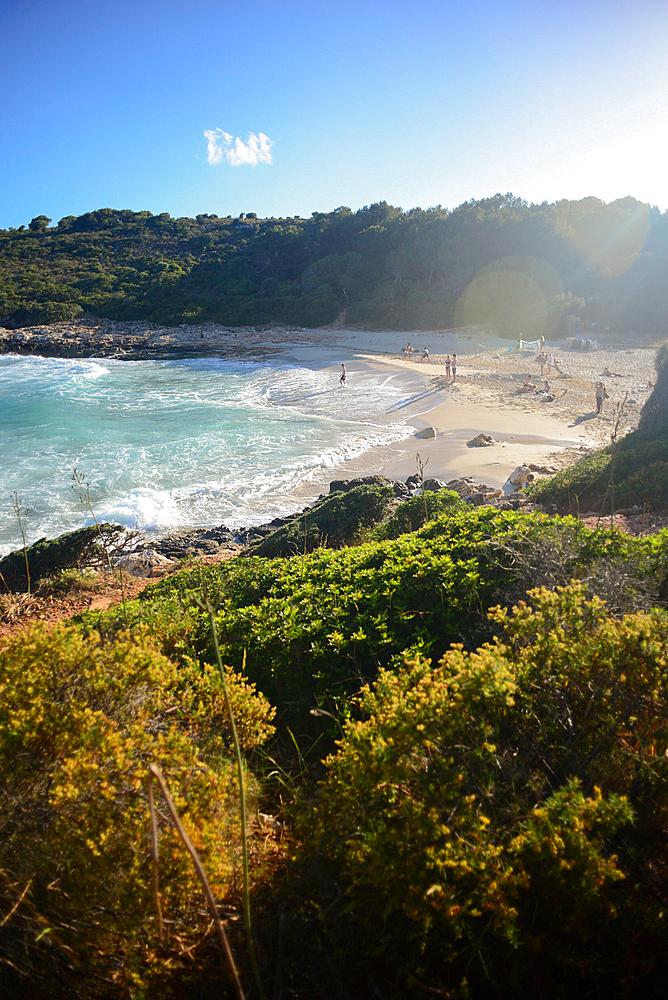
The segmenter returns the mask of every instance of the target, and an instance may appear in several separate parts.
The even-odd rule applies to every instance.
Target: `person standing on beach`
[[[450,379],[451,375],[451,358],[448,354],[445,359],[446,379]]]
[[[608,396],[606,388],[602,382],[598,382],[596,385],[595,397],[596,405],[596,414],[598,415],[601,413],[603,402]]]
[[[342,371],[339,380],[341,387],[345,387],[346,383],[347,375],[346,367],[344,363],[342,363]]]
[[[456,353],[453,353],[452,358],[451,366],[452,370],[452,381],[454,382],[456,377],[457,367],[457,357]]]

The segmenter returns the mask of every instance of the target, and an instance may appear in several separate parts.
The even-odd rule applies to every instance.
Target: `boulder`
[[[522,488],[525,484],[534,480],[534,475],[526,465],[520,465],[509,475],[507,482],[517,488]]]
[[[347,492],[360,486],[394,486],[393,482],[389,479],[381,475],[374,475],[370,476],[354,478],[349,480],[336,480],[331,482],[329,490],[330,495],[336,492]]]
[[[409,490],[408,486],[403,483],[399,482],[394,482],[393,485],[394,496],[400,500],[404,500],[409,499],[411,495],[411,491]]]
[[[423,487],[425,491],[436,492],[442,489],[447,488],[446,483],[436,478],[429,478],[424,480]]]
[[[485,504],[487,498],[485,494],[481,492],[473,492],[465,497],[466,502],[475,506],[479,506]]]
[[[131,576],[148,578],[159,577],[176,568],[176,563],[152,549],[148,548],[138,552],[132,552],[115,560],[115,565]]]
[[[485,433],[481,433],[466,443],[468,447],[486,447],[494,445],[496,443],[494,438],[490,435]]]
[[[435,428],[431,427],[427,427],[415,433],[414,437],[418,439],[434,439],[438,436]]]

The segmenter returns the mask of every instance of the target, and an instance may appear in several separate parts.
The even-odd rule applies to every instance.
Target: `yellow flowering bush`
[[[503,971],[512,967],[516,989],[529,987],[539,959],[549,984],[541,996],[575,995],[576,983],[597,982],[614,968],[617,982],[633,958],[643,928],[666,938],[663,848],[668,830],[668,616],[661,610],[612,619],[601,600],[586,601],[580,584],[558,590],[530,592],[532,605],[491,613],[506,635],[472,653],[454,645],[436,667],[419,656],[380,672],[377,683],[362,690],[359,719],[348,722],[338,751],[326,760],[329,771],[310,825],[311,843],[336,866],[347,901],[349,936],[338,924],[334,938],[341,948],[354,950],[359,939],[383,969],[403,969],[407,987],[458,996],[504,996]],[[658,892],[642,902],[636,878],[643,850]],[[606,953],[617,934],[620,942],[612,963]]]
[[[148,764],[155,761],[164,773],[187,831],[201,857],[215,893],[222,898],[229,893],[239,862],[238,792],[235,770],[227,755],[229,727],[220,680],[211,668],[190,662],[178,666],[153,649],[145,633],[103,644],[95,633],[85,637],[71,626],[26,629],[0,656],[0,865],[9,904],[18,887],[30,884],[30,890],[7,928],[14,941],[13,964],[35,976],[35,936],[28,932],[16,947],[16,923],[24,918],[44,922],[41,950],[119,986],[141,988],[192,957],[192,948],[206,935],[208,920],[191,862],[160,807],[160,892],[168,929],[164,948],[158,948],[151,880],[150,827],[145,788]],[[230,672],[228,678],[238,728],[247,749],[271,735],[273,710],[251,685]]]

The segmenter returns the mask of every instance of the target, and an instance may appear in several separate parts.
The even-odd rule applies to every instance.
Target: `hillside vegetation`
[[[252,211],[237,218],[200,215],[193,219],[106,208],[77,217],[67,216],[50,228],[47,216],[34,218],[27,229],[0,231],[0,322],[11,328],[72,319],[86,312],[118,320],[144,320],[165,324],[215,322],[231,325],[257,325],[272,321],[309,326],[328,324],[345,310],[346,322],[379,329],[433,329],[484,324],[506,336],[531,338],[572,331],[576,317],[596,326],[596,335],[633,333],[649,343],[665,336],[668,247],[668,215],[628,197],[606,204],[595,198],[531,205],[512,195],[498,195],[449,210],[439,207],[406,211],[381,201],[354,212],[345,207],[309,217],[258,219]]]
[[[543,997],[630,997],[666,976],[668,893],[668,616],[664,606],[668,573],[668,531],[639,540],[610,530],[590,531],[574,518],[461,506],[444,490],[439,515],[414,531],[345,548],[322,548],[288,557],[251,556],[215,566],[194,565],[151,586],[132,602],[51,630],[40,625],[17,637],[0,656],[0,947],[3,996],[52,998],[203,997],[233,995],[187,855],[161,813],[160,883],[166,930],[159,940],[151,872],[151,843],[144,783],[151,760],[163,768],[227,921],[248,997],[256,996],[240,922],[238,792],[230,760],[230,739],[204,599],[210,601],[246,760],[249,803],[258,809],[251,833],[251,890],[261,973],[267,989],[297,999],[348,996],[508,998],[533,990]],[[420,520],[412,500],[403,523]]]

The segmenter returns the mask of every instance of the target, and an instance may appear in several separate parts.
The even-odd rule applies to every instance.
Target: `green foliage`
[[[620,334],[633,330],[647,340],[665,336],[667,214],[629,198],[606,204],[595,199],[532,206],[509,194],[489,198],[468,202],[450,211],[441,207],[405,211],[382,202],[353,211],[343,207],[328,213],[314,212],[310,219],[198,216],[192,219],[105,208],[76,217],[68,215],[50,230],[45,215],[32,220],[28,231],[0,231],[0,313],[6,325],[17,326],[73,319],[82,309],[114,319],[143,319],[173,325],[211,320],[235,326],[276,321],[308,327],[330,323],[345,309],[348,321],[387,330],[432,329],[483,322],[514,339],[519,329],[547,335],[564,328],[563,317],[576,310],[583,319]]]
[[[158,762],[170,785],[180,814],[219,896],[232,893],[239,850],[237,785],[228,755],[230,728],[220,681],[214,668],[183,661],[179,667],[154,650],[144,633],[103,644],[94,633],[86,638],[70,626],[28,628],[0,654],[0,861],[4,882],[0,887],[5,914],[14,903],[10,887],[27,888],[19,915],[0,930],[2,951],[32,983],[56,981],[59,968],[74,965],[85,971],[78,996],[99,996],[99,977],[116,988],[103,994],[124,996],[129,983],[139,991],[182,967],[188,951],[199,947],[206,928],[199,885],[183,847],[169,824],[161,824],[161,886],[169,929],[164,948],[158,946],[151,886],[149,820],[144,789],[149,762]],[[249,750],[273,732],[271,706],[240,677],[229,670],[228,681],[240,736]]]
[[[44,232],[52,220],[43,214],[32,219],[29,225],[29,230],[32,232]]]
[[[376,527],[370,534],[370,540],[381,540],[398,538],[400,535],[416,531],[428,520],[434,519],[443,512],[456,508],[465,509],[465,503],[455,491],[447,490],[428,491],[423,495],[413,497],[401,503],[389,518]],[[427,510],[427,518],[425,514],[425,503]]]
[[[225,913],[234,907],[239,851],[236,784],[229,760],[230,735],[212,649],[210,621],[195,600],[205,592],[214,610],[223,661],[246,669],[247,681],[227,667],[236,724],[251,763],[267,770],[266,797],[278,772],[281,786],[267,811],[289,808],[306,849],[293,858],[268,833],[251,844],[251,873],[272,854],[293,878],[253,901],[262,966],[276,953],[275,912],[281,911],[280,947],[295,996],[323,997],[362,987],[387,998],[447,994],[455,1000],[507,1000],[530,992],[554,1000],[577,996],[625,1000],[668,976],[668,661],[668,613],[651,605],[668,600],[668,531],[641,540],[610,530],[590,531],[576,518],[468,507],[446,490],[426,497],[441,512],[417,530],[347,548],[316,550],[289,558],[250,557],[181,571],[148,587],[125,607],[83,614],[77,626],[26,631],[0,655],[0,912],[3,918],[27,892],[0,932],[0,950],[42,996],[60,981],[83,997],[186,996],[191,955],[210,993],[219,962],[206,957],[204,908],[191,869],[169,826],[161,828],[161,876],[169,937],[161,950],[156,940],[144,782],[150,759],[162,767]],[[388,488],[368,486],[328,496],[331,523],[356,525],[370,505],[386,508]],[[423,496],[401,505],[379,530],[397,534],[424,518]],[[273,733],[272,702],[277,706],[276,737],[268,753],[259,748]],[[316,795],[313,786],[327,752],[327,777]]]
[[[615,508],[646,503],[650,509],[668,506],[668,461],[665,435],[651,436],[641,430],[636,430],[622,438],[616,446],[614,486]],[[611,470],[613,446],[609,445],[552,476],[529,484],[526,491],[530,498],[540,503],[556,503],[561,507],[574,510],[578,504],[580,511],[598,509],[606,497],[609,514]]]
[[[492,614],[506,635],[472,654],[455,645],[435,668],[421,657],[407,659],[401,668],[381,671],[376,684],[361,691],[359,720],[347,722],[339,750],[326,761],[330,772],[308,825],[317,849],[339,866],[338,882],[346,895],[348,929],[330,920],[331,946],[348,949],[348,961],[369,949],[390,981],[410,969],[409,987],[463,997],[515,996],[535,986],[540,969],[541,996],[605,995],[625,996],[634,979],[635,953],[642,935],[651,935],[654,948],[664,949],[667,921],[664,846],[668,825],[668,617],[663,611],[612,619],[600,600],[585,601],[582,586],[574,585],[557,592],[532,591],[532,605]],[[637,883],[639,839],[643,839],[643,865],[661,873],[650,895]]]
[[[93,525],[62,534],[54,539],[43,538],[27,547],[25,555],[22,549],[15,551],[0,559],[0,571],[8,586],[24,586],[26,582],[25,557],[28,559],[30,576],[33,583],[49,577],[56,576],[63,570],[78,568],[100,563],[103,558],[103,546],[112,551],[121,544],[121,537],[125,532],[124,527],[103,523],[98,526]]]
[[[639,429],[648,436],[654,436],[666,438],[668,434],[668,342],[664,342],[660,348],[655,359],[656,375],[656,383],[650,396],[644,405],[641,414],[639,425]]]
[[[406,648],[415,647],[438,657],[455,640],[475,644],[490,634],[483,610],[499,600],[513,600],[531,586],[564,584],[573,576],[591,579],[600,592],[610,591],[620,609],[665,585],[668,531],[652,540],[637,540],[613,531],[590,532],[575,518],[558,518],[467,507],[442,514],[416,533],[336,551],[319,549],[304,557],[268,560],[255,557],[181,572],[148,588],[125,608],[82,615],[85,626],[112,632],[125,624],[147,623],[155,639],[169,655],[211,656],[208,624],[191,600],[204,583],[214,608],[223,659],[240,666],[245,650],[248,674],[271,700],[302,719],[310,707],[326,703],[330,710]]]
[[[287,556],[311,551],[322,546],[337,548],[355,541],[365,529],[371,528],[386,515],[394,496],[391,486],[362,485],[345,492],[334,492],[320,499],[302,516],[279,528],[249,550],[250,555],[270,557]]]

